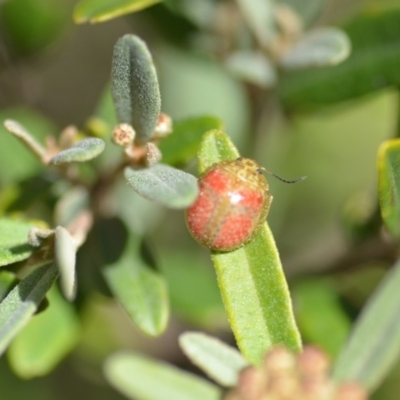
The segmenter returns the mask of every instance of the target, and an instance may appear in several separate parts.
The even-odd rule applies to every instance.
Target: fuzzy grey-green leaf
[[[55,230],[55,260],[60,272],[60,278],[62,291],[66,299],[71,300],[75,299],[76,287],[75,269],[76,257],[76,246],[70,234],[65,228],[58,226]]]
[[[27,147],[42,161],[45,156],[45,150],[42,145],[38,143],[28,130],[17,121],[9,119],[4,121],[4,127],[11,133],[16,137]]]
[[[50,159],[49,164],[56,165],[65,163],[78,162],[83,162],[88,161],[96,157],[102,153],[105,147],[105,144],[103,140],[98,138],[86,138],[67,149],[60,152],[56,155]]]
[[[344,31],[336,28],[319,28],[311,31],[301,38],[297,44],[285,54],[281,61],[282,66],[287,69],[297,69],[311,67],[320,67],[338,64],[343,61],[349,56],[351,47],[350,40]]]
[[[51,287],[58,275],[57,268],[53,265],[45,265],[32,272],[29,276],[20,282],[7,296],[0,304],[0,354],[2,354],[15,336],[26,324],[36,311],[39,305]]]
[[[122,352],[114,354],[107,359],[104,368],[105,376],[112,386],[122,393],[129,399],[135,400],[139,399],[144,400],[189,400],[217,400],[221,399],[221,391],[217,386],[190,373],[178,369],[174,366],[133,353],[125,353]]]
[[[216,338],[199,332],[185,332],[179,338],[179,343],[183,351],[192,362],[206,373],[211,378],[223,386],[228,387],[236,386],[240,371],[249,365],[247,361],[242,356],[239,351]]]
[[[137,193],[146,198],[160,203],[167,207],[176,209],[185,208],[191,205],[197,197],[199,190],[197,180],[194,176],[185,172],[163,164],[157,164],[149,168],[136,170],[130,167],[125,168],[125,176],[129,184]]]
[[[134,35],[125,35],[118,40],[114,48],[112,68],[112,93],[117,115],[120,123],[124,122],[132,125],[137,134],[137,141],[141,143],[146,143],[153,137],[154,131],[161,109],[161,99],[157,76],[151,55],[146,45],[141,39]]]

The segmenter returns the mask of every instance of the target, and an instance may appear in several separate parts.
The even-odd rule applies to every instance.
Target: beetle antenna
[[[268,170],[263,167],[260,167],[258,171],[261,173],[264,171],[273,176],[277,179],[283,182],[288,184],[292,184],[297,183],[306,179],[308,177],[306,176],[302,176],[294,180],[288,180],[284,179]]]

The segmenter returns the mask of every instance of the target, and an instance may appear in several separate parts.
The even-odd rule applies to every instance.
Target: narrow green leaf
[[[0,266],[6,265],[29,258],[32,253],[33,248],[28,244],[28,235],[29,231],[33,226],[32,224],[25,221],[15,220],[4,218],[0,220]]]
[[[400,62],[400,44],[398,40],[400,33],[400,9],[394,9],[386,10],[377,8],[374,12],[361,13],[343,27],[350,40],[352,48],[350,56],[338,66],[293,72],[282,77],[279,89],[281,97],[286,106],[290,108],[305,109],[334,103],[353,98],[391,86],[398,86],[400,82],[400,70],[398,66]]]
[[[55,254],[55,261],[60,273],[60,282],[62,291],[66,299],[71,301],[75,298],[76,292],[76,277],[75,268],[77,247],[73,239],[69,233],[65,228],[58,226],[55,230],[55,244],[54,248]]]
[[[98,138],[86,138],[67,149],[60,152],[56,155],[50,159],[49,164],[56,165],[65,163],[78,162],[83,162],[88,161],[96,157],[102,153],[105,147],[105,144],[103,140]]]
[[[335,380],[339,382],[352,381],[358,382],[371,391],[379,385],[398,359],[400,354],[400,321],[399,317],[400,305],[399,287],[400,283],[400,261],[397,261],[393,269],[387,274],[365,306],[354,327],[350,337],[339,358],[334,368],[333,375]]]
[[[103,274],[111,290],[138,329],[147,335],[152,336],[158,336],[165,330],[168,321],[169,311],[167,288],[164,280],[160,274],[149,266],[142,258],[140,251],[140,239],[131,236],[126,245],[123,253],[121,257],[113,263],[110,263],[103,268]]]
[[[3,125],[3,121],[7,119],[12,119],[17,121],[27,129],[35,137],[38,142],[44,141],[45,136],[55,131],[54,125],[48,120],[39,114],[30,110],[24,109],[2,109],[0,112],[0,158],[3,166],[8,166],[0,169],[0,187],[10,183],[14,184],[24,179],[30,178],[39,171],[43,169],[43,165],[36,155],[29,151],[12,135],[10,135]]]
[[[18,122],[14,120],[9,119],[4,121],[4,127],[11,133],[16,137],[28,148],[40,159],[38,160],[44,160],[46,152],[42,145],[38,143],[28,130]]]
[[[227,387],[231,387],[237,384],[239,374],[241,370],[248,366],[248,363],[236,349],[226,344],[218,339],[203,333],[195,332],[185,332],[179,338],[179,343],[183,351],[192,362],[201,369],[211,378],[221,385]]]
[[[192,175],[164,164],[156,164],[148,168],[138,170],[128,167],[125,170],[125,177],[132,188],[140,195],[150,200],[163,204],[164,206],[176,209],[185,208],[191,205],[198,195],[198,186],[197,179]]]
[[[301,339],[294,319],[289,292],[274,239],[266,222],[250,243],[229,253],[212,253],[212,260],[216,270],[218,281],[230,324],[241,352],[250,363],[259,363],[269,348],[275,345],[283,345],[294,351],[299,351],[301,347]],[[237,158],[239,154],[227,135],[219,131],[211,131],[205,135],[199,154],[199,172],[202,173],[215,162]]]
[[[350,319],[343,308],[338,295],[333,286],[323,279],[308,279],[294,283],[291,287],[291,293],[294,301],[295,307],[296,320],[300,329],[302,336],[307,342],[315,344],[327,353],[332,359],[336,359],[346,340],[350,331],[351,325]]]
[[[163,0],[82,0],[76,5],[73,16],[75,23],[79,24],[87,22],[94,23],[103,22],[130,13],[142,10],[155,4]]]
[[[393,139],[383,142],[381,145],[378,152],[378,190],[381,214],[383,222],[390,233],[394,238],[400,238],[400,139]]]
[[[304,35],[300,40],[289,52],[285,54],[281,61],[282,66],[287,69],[298,69],[312,67],[317,67],[337,65],[346,59],[350,53],[351,45],[348,37],[342,30],[335,28],[319,28],[311,31]]]
[[[214,117],[205,116],[201,117],[189,118],[174,123],[173,132],[162,140],[159,145],[159,148],[162,154],[162,163],[175,165],[182,164],[187,162],[196,155],[204,133],[212,129],[223,129],[223,124],[221,120]]]
[[[27,323],[33,315],[41,302],[51,287],[58,275],[57,268],[53,265],[47,265],[37,269],[17,285],[0,304],[0,354],[2,354],[15,336]]]
[[[125,35],[118,40],[114,48],[112,68],[112,93],[117,115],[120,123],[125,122],[133,126],[136,132],[138,141],[144,143],[148,141],[153,137],[155,128],[161,109],[161,99],[157,76],[151,55],[145,43],[141,39],[134,35]]]
[[[79,338],[79,323],[73,309],[60,295],[54,286],[48,295],[50,305],[46,311],[39,314],[32,318],[27,325],[17,336],[12,343],[7,353],[10,364],[15,373],[22,378],[27,379],[45,375],[52,371],[61,360],[74,348]]]
[[[221,392],[219,388],[212,384],[194,375],[162,362],[152,360],[146,357],[133,353],[124,353],[120,352],[113,355],[107,359],[104,368],[105,375],[110,384],[130,399],[135,400],[139,399],[144,400],[164,400],[168,399],[179,400],[219,400],[221,397]]]

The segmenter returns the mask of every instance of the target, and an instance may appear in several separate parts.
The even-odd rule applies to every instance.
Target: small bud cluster
[[[305,348],[301,355],[296,355],[284,348],[276,348],[268,353],[261,367],[248,367],[241,372],[237,386],[225,396],[225,400],[368,400],[367,392],[356,383],[347,383],[336,386],[329,376],[329,361],[326,355],[318,349],[310,346]]]
[[[159,117],[155,128],[153,141],[148,142],[144,145],[135,142],[136,134],[132,126],[126,123],[121,123],[114,127],[112,134],[112,139],[114,143],[124,148],[126,156],[136,164],[144,165],[149,167],[159,162],[162,158],[162,154],[157,145],[158,141],[172,132],[172,120],[168,115],[161,113]]]
[[[130,146],[133,142],[135,137],[135,132],[131,125],[130,125],[126,123],[121,123],[115,127],[112,133],[112,138],[115,144],[116,144],[122,147],[126,147]]]

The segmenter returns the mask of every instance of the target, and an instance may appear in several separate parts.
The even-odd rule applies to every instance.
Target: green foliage
[[[150,336],[157,336],[164,332],[168,323],[169,309],[167,288],[163,277],[146,262],[140,252],[140,239],[132,236],[128,238],[125,249],[120,258],[113,263],[106,265],[103,269],[104,276],[111,290],[123,307],[133,322],[140,331]]]
[[[61,360],[74,348],[80,338],[79,323],[72,307],[62,299],[62,298],[55,287],[48,294],[48,298],[51,305],[47,311],[43,312],[31,319],[27,325],[15,338],[10,347],[8,354],[8,358],[11,366],[16,373],[21,377],[27,379],[45,375],[52,371]]]
[[[76,6],[74,12],[74,19],[76,23],[83,23],[87,22],[94,23],[104,22],[110,19],[118,17],[128,13],[139,11],[163,0],[85,0],[81,0]]]
[[[50,159],[49,163],[53,165],[57,165],[66,163],[77,162],[85,162],[90,160],[96,157],[102,153],[104,149],[105,145],[104,141],[98,138],[86,138],[67,149],[60,152]]]
[[[179,341],[181,348],[194,364],[201,368],[210,377],[221,385],[227,387],[236,386],[239,374],[242,369],[248,366],[248,364],[237,350],[229,346],[217,339],[202,333],[192,332],[186,332],[180,336]]]
[[[31,317],[37,310],[41,302],[54,282],[58,274],[56,268],[52,265],[46,265],[36,270],[18,284],[5,298],[0,305],[0,353],[4,352],[11,341],[28,322]]]
[[[260,362],[267,350],[273,346],[282,345],[296,351],[301,351],[301,340],[292,313],[290,296],[273,236],[266,222],[252,240],[243,247],[227,253],[212,252],[212,258],[216,271],[219,285],[230,323],[240,350],[247,360],[256,364]],[[226,135],[219,131],[211,131],[205,135],[199,151],[199,173],[203,172],[214,163],[237,158],[239,154],[232,143]],[[251,324],[252,330],[247,329]]]
[[[378,167],[379,173],[378,190],[381,213],[383,221],[390,234],[396,238],[400,238],[400,189],[399,185],[400,179],[400,139],[392,139],[381,144],[378,155]]]
[[[312,31],[300,39],[300,41],[283,57],[282,62],[283,67],[287,69],[298,69],[310,67],[320,67],[339,64],[349,56],[351,43],[345,33],[338,29],[332,28],[320,28]]]
[[[79,0],[72,15],[76,23],[97,23],[141,10],[145,11],[95,28],[73,28],[65,16],[65,3],[52,0],[0,0],[0,19],[2,27],[0,93],[0,350],[8,355],[0,361],[0,392],[13,399],[47,400],[82,397],[100,400],[233,399],[258,387],[251,379],[267,380],[258,372],[272,370],[290,359],[300,377],[298,396],[309,380],[334,394],[349,379],[364,385],[378,400],[397,400],[398,384],[385,379],[400,355],[400,331],[396,322],[400,226],[399,185],[399,6],[390,0],[364,0],[338,7],[338,0],[326,7],[326,0],[232,0],[223,2],[214,0]],[[262,223],[249,243],[231,252],[211,252],[194,242],[185,228],[183,211],[201,195],[193,170],[201,174],[214,163],[240,156],[256,159],[261,168],[290,179],[307,173],[308,181],[292,187],[268,178],[269,189],[274,199],[266,224]],[[312,349],[302,349],[302,341],[320,346],[334,361],[333,375],[304,376],[307,357],[327,357]],[[178,343],[191,362],[223,388],[172,365],[183,365]],[[55,124],[31,110],[10,108],[19,103],[34,105],[50,114]],[[218,193],[214,193],[209,213],[217,213]],[[394,263],[394,267],[375,290],[376,282]],[[9,368],[21,379],[42,378],[29,383],[16,380]],[[79,126],[55,127],[73,121],[85,121]],[[199,332],[184,332],[195,327],[225,340]],[[65,28],[68,41],[56,40]],[[275,346],[286,346],[290,352],[280,349],[265,353]],[[118,39],[111,56],[114,37],[132,31]],[[67,363],[57,366],[71,353]],[[343,27],[331,25],[344,20]]]
[[[32,253],[32,248],[28,242],[28,232],[33,227],[32,223],[25,221],[15,220],[4,218],[0,220],[0,266],[6,265],[29,258]]]
[[[172,208],[187,208],[196,198],[198,194],[198,186],[195,177],[185,172],[168,166],[163,164],[157,164],[148,168],[135,170],[129,167],[125,169],[125,177],[132,188],[140,195],[150,200],[159,202],[165,206]]]
[[[69,233],[65,228],[58,226],[55,230],[55,243],[54,247],[55,257],[55,261],[60,273],[60,280],[62,291],[67,300],[71,300],[75,299],[76,289],[75,271],[76,249],[76,245],[73,239]]]
[[[355,325],[350,337],[335,366],[334,377],[336,381],[356,381],[361,383],[370,390],[377,387],[398,358],[400,353],[400,326],[397,314],[399,303],[398,289],[400,278],[400,263],[396,262],[392,271],[388,274],[367,303]]]
[[[189,373],[177,370],[175,367],[169,366],[134,353],[116,353],[107,360],[105,366],[105,374],[110,383],[130,399],[134,399],[138,398],[146,400],[164,400],[167,398],[178,400],[185,400],[189,398],[195,400],[215,400],[219,399],[221,394],[219,389],[212,384]],[[137,379],[132,379],[133,375]],[[156,386],[153,382],[157,382]]]
[[[153,64],[151,55],[145,43],[135,35],[126,35],[118,40],[114,48],[112,71],[112,92],[115,106],[119,122],[125,122],[133,126],[136,132],[138,141],[142,143],[148,142],[153,136],[157,121],[160,113],[161,101],[156,72]]]
[[[163,156],[162,161],[167,164],[175,165],[184,164],[190,161],[196,155],[204,133],[213,129],[223,129],[223,122],[214,117],[205,117],[198,117],[177,121],[173,127],[173,132],[161,141],[159,148]]]
[[[397,86],[400,82],[400,75],[397,66],[400,59],[400,46],[398,40],[399,33],[400,9],[389,9],[363,13],[344,26],[344,30],[350,39],[352,51],[348,59],[339,65],[332,68],[324,68],[316,70],[307,70],[286,75],[281,82],[280,89],[282,100],[288,108],[303,109],[330,104],[360,96],[390,86]]]
[[[26,150],[22,145],[15,140],[3,126],[3,122],[0,125],[0,156],[7,168],[0,168],[0,185],[3,186],[7,184],[14,183],[25,178],[31,178],[38,170],[41,164],[35,155]],[[0,112],[0,121],[11,119],[17,120],[22,125],[27,127],[29,131],[38,139],[43,139],[49,133],[54,131],[54,125],[47,119],[36,112],[23,109],[8,109]]]

